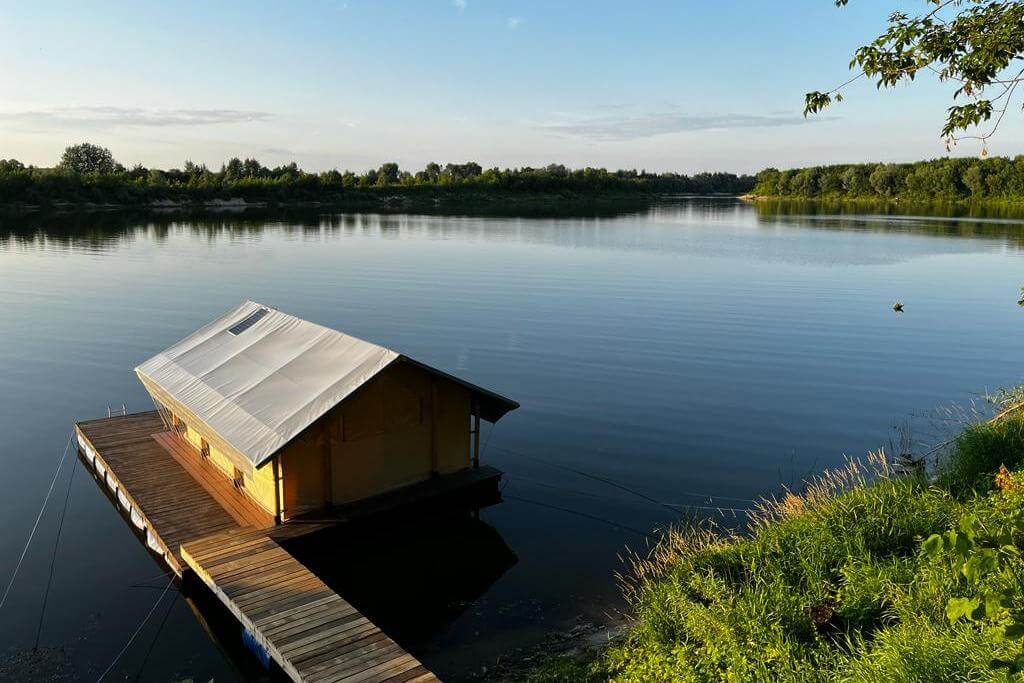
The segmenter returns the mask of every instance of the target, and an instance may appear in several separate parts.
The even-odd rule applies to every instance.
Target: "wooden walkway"
[[[275,527],[273,518],[179,436],[167,431],[156,411],[80,422],[75,425],[80,455],[89,465],[92,473],[132,525],[145,536],[146,545],[163,559],[179,577],[191,570],[200,578],[292,680],[299,682],[392,683],[438,681],[432,673],[276,543],[338,524],[342,519],[302,520]]]
[[[228,531],[182,546],[182,556],[185,562],[222,601],[257,641],[293,680],[314,683],[344,682],[349,683],[388,683],[438,681],[436,677],[267,535],[258,531]]]
[[[213,465],[203,460],[195,449],[176,435],[167,432],[157,412],[153,411],[81,422],[76,425],[80,453],[92,467],[94,476],[102,483],[137,530],[146,535],[146,544],[156,553],[161,556],[180,578],[185,566],[179,554],[181,544],[226,530],[250,526],[267,528],[273,525],[273,518],[223,476],[213,477]]]

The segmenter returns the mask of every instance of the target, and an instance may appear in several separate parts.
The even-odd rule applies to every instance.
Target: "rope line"
[[[167,608],[143,658],[135,677],[135,681],[140,681],[146,665],[156,643],[178,598],[179,592],[175,591],[174,597],[168,604]]]
[[[481,458],[485,453],[490,440],[497,426],[498,423],[492,422],[487,436],[481,449],[480,456]]]
[[[0,601],[0,610],[4,606],[36,532],[40,521],[46,508],[49,499],[53,491],[63,465],[66,459],[72,440],[72,435],[69,434],[67,443],[58,465],[55,473],[24,547],[20,557],[16,565],[9,582]]]
[[[535,486],[552,489],[581,496],[608,501],[619,502],[622,500],[605,494],[592,491],[585,491],[550,483],[524,476],[516,473],[515,478],[519,481],[523,481]],[[700,509],[714,511],[737,513],[738,512],[747,512],[748,508],[727,507],[710,505],[701,505],[681,503],[666,503],[666,505],[673,505],[680,508],[691,509]],[[508,474],[504,480],[508,481]]]
[[[618,523],[611,520],[587,513],[572,509],[553,505],[539,501],[528,499],[513,495],[506,494],[503,496],[509,499],[575,515],[606,524],[622,530],[628,531],[635,534],[643,537],[647,537],[647,533],[636,528]]]
[[[145,585],[152,581],[159,579],[166,579],[172,573],[172,570],[168,570],[150,577],[136,582],[130,585],[129,587],[154,587],[152,586]],[[160,588],[159,585],[154,588]]]
[[[626,486],[614,480],[561,464],[502,447],[496,446],[495,449],[547,465],[551,467],[571,472],[579,476],[592,479],[621,490],[651,503],[667,509],[674,513],[678,513],[686,509],[709,509],[737,511],[746,511],[742,508],[728,508],[724,507],[666,503],[641,492]],[[719,496],[723,499],[754,503],[752,499],[747,499]],[[713,500],[714,496],[683,492],[689,495],[693,495]]]
[[[131,636],[115,657],[110,664],[99,677],[97,683],[102,681],[132,644],[152,615],[173,583],[175,577],[172,575],[164,590],[160,594],[149,611],[139,624]]]
[[[61,538],[63,526],[67,511],[72,490],[72,485],[77,470],[78,458],[74,458],[72,469],[68,482],[64,503],[60,515],[50,563],[48,576],[39,618],[35,640],[34,649],[38,649],[48,601],[48,597],[52,583],[56,558]]]

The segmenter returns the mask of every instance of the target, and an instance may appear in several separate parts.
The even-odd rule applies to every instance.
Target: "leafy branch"
[[[960,140],[975,139],[985,142],[995,134],[1014,100],[1018,86],[1024,79],[1024,55],[1024,0],[924,0],[930,9],[915,16],[896,11],[889,16],[887,29],[870,43],[856,50],[848,66],[857,74],[832,90],[808,92],[805,96],[804,116],[815,114],[843,99],[843,90],[863,76],[874,80],[877,89],[892,88],[902,83],[913,81],[920,72],[927,70],[943,82],[952,81],[958,84],[952,95],[954,103],[946,111],[946,120],[940,132],[948,147]],[[969,135],[961,134],[994,119],[994,123],[986,132]],[[834,0],[837,6],[845,6],[849,0]]]

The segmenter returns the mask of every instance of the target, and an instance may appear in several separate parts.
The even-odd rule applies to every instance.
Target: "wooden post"
[[[473,454],[472,461],[474,469],[479,468],[480,450],[480,425],[479,400],[474,398],[472,402],[471,413],[472,411],[473,425],[472,429],[473,437]]]
[[[430,385],[431,387],[431,415],[430,438],[430,454],[431,476],[436,476],[438,472],[437,436],[438,430],[437,426],[438,412],[438,393],[436,379],[431,377]]]
[[[283,514],[280,478],[280,456],[275,456],[272,462],[274,483],[275,505],[275,522],[280,525],[283,521]]]
[[[338,431],[339,422],[337,416],[333,419],[328,415],[324,424],[324,435],[325,441],[323,449],[324,464],[323,475],[324,507],[330,509],[333,505],[333,485],[332,464],[334,448],[333,443]]]

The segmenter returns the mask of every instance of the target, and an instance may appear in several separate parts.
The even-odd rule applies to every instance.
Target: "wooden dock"
[[[236,487],[189,443],[166,429],[156,411],[78,422],[75,427],[80,457],[87,463],[94,478],[153,553],[157,555],[180,577],[193,571],[240,622],[251,639],[295,682],[391,683],[437,681],[437,677],[279,545],[281,541],[373,515],[489,487],[496,491],[500,472],[489,467],[467,470],[370,499],[363,504],[339,508],[330,515],[300,519],[276,526],[272,515]]]
[[[145,535],[147,547],[162,558],[180,578],[185,568],[179,550],[181,545],[222,531],[250,526],[269,529],[274,523],[273,517],[214,470],[214,466],[204,461],[193,447],[166,430],[157,412],[152,411],[81,422],[76,425],[80,453],[92,467],[93,476],[103,485],[138,532]]]
[[[366,683],[387,681],[391,683],[438,681],[434,675],[262,531],[235,532],[227,531],[183,546],[181,552],[185,562],[231,611],[261,647],[296,681]]]

